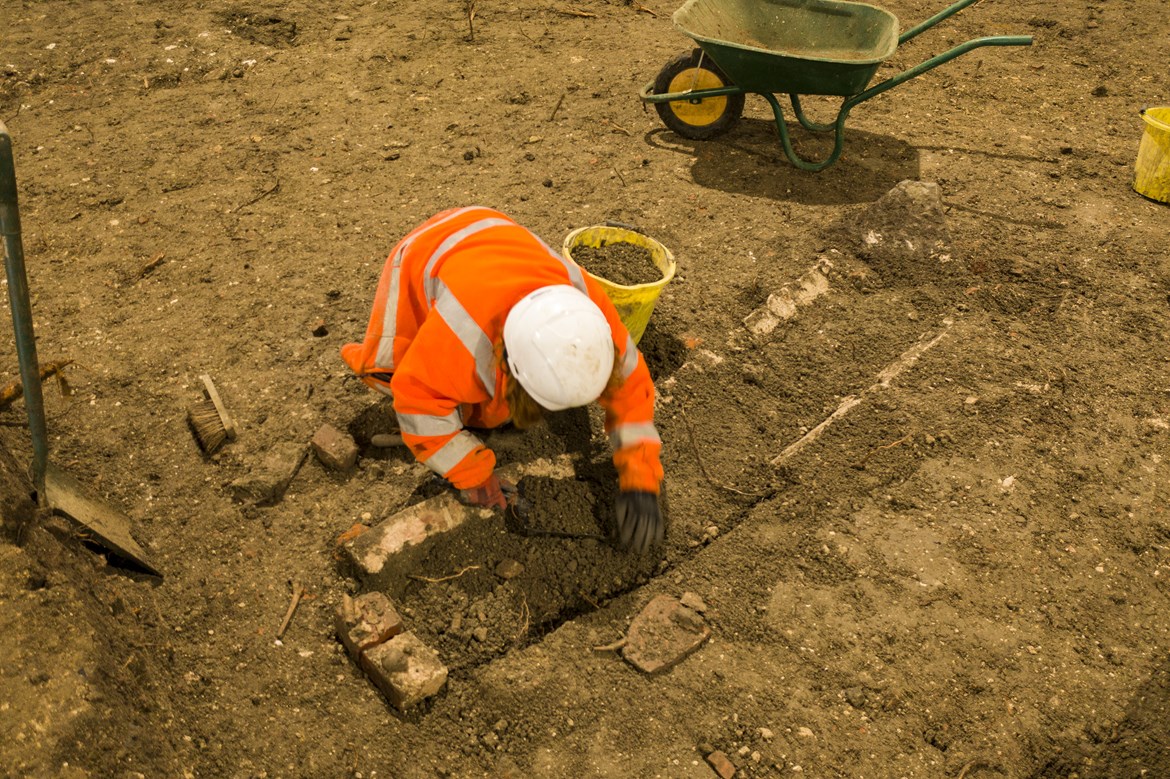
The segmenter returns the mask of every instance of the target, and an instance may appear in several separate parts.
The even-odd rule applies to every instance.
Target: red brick
[[[337,634],[354,660],[359,660],[361,653],[371,647],[384,642],[401,633],[403,628],[403,623],[400,615],[387,597],[379,592],[370,592],[354,598],[345,595],[335,614],[335,623]]]
[[[351,470],[356,463],[358,452],[357,445],[351,436],[338,430],[331,425],[325,424],[314,434],[311,444],[315,453],[324,466],[332,470],[344,472]]]
[[[736,769],[726,754],[721,751],[714,751],[706,757],[708,763],[721,779],[732,779],[736,773]]]
[[[627,642],[622,651],[623,657],[642,672],[652,674],[668,670],[701,646],[710,636],[711,631],[701,616],[693,610],[681,604],[679,600],[669,595],[659,595],[651,600],[632,622],[627,635]]]

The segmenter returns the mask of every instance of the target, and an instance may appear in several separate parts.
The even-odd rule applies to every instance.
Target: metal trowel
[[[152,575],[162,576],[130,533],[130,520],[122,513],[90,495],[78,481],[48,461],[47,435],[42,391],[21,237],[15,168],[10,135],[4,123],[0,121],[0,226],[5,246],[5,266],[23,391],[33,449],[32,478],[39,505],[67,516],[81,525],[94,540]]]

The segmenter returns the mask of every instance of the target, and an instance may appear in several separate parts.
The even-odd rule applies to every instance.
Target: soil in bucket
[[[581,245],[573,247],[572,254],[573,260],[590,273],[618,285],[631,286],[659,281],[662,277],[662,273],[654,263],[650,249],[627,242],[612,242],[596,247]]]

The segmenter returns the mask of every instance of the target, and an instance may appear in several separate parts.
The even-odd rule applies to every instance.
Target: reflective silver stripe
[[[458,409],[445,416],[439,416],[416,414],[397,414],[400,429],[406,433],[418,436],[440,436],[458,432],[463,428],[462,418]]]
[[[457,465],[471,452],[482,445],[481,441],[473,435],[464,431],[454,437],[429,457],[424,463],[439,475],[444,476]]]
[[[400,289],[400,281],[401,267],[404,254],[420,235],[470,210],[470,208],[461,208],[422,230],[417,230],[405,239],[394,255],[391,267],[391,276],[384,313],[382,331],[375,359],[375,367],[392,370],[396,367],[394,363],[393,347],[396,334],[397,314]]]
[[[391,276],[383,318],[382,332],[375,358],[375,367],[391,370],[395,369],[393,347],[396,334],[396,328],[402,256],[406,247],[406,244],[396,252],[392,261]]]
[[[548,253],[559,261],[565,267],[571,284],[580,291],[588,294],[582,270],[576,263],[569,260],[559,253],[554,252],[543,240],[536,236],[534,236],[539,243],[545,248]]]
[[[434,267],[439,260],[463,240],[480,231],[494,227],[508,225],[515,225],[513,221],[503,218],[492,217],[479,220],[457,231],[446,238],[432,254],[426,265],[423,278],[425,291],[429,301],[435,301],[438,296],[437,284],[439,280],[432,277]]]
[[[441,281],[437,280],[435,310],[441,317],[472,356],[475,362],[477,375],[489,397],[494,398],[496,373],[494,363],[494,353],[493,344],[484,331],[470,315],[459,300],[446,287]]]
[[[631,336],[627,333],[627,339],[621,365],[621,378],[625,379],[632,375],[638,364],[638,350]]]
[[[642,442],[654,442],[661,443],[661,437],[652,423],[630,423],[615,427],[609,434],[610,441],[614,449],[621,449]]]
[[[392,398],[393,398],[393,394],[391,388],[379,382],[374,382],[372,385],[374,389]]]

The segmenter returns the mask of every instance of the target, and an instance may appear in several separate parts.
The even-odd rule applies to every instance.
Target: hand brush
[[[216,388],[209,375],[201,375],[204,386],[204,395],[206,399],[188,408],[188,422],[201,449],[208,455],[214,454],[227,440],[235,440],[236,436],[235,424],[227,412]]]

